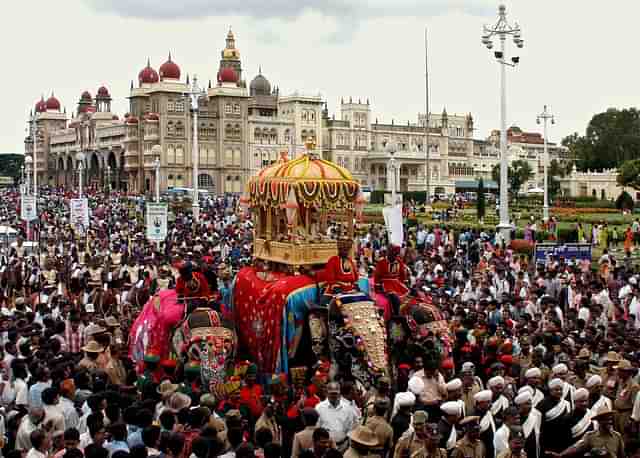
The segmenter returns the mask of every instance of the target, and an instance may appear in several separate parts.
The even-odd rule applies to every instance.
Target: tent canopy
[[[479,181],[477,180],[457,180],[455,183],[455,192],[478,192]],[[490,192],[494,193],[498,191],[499,188],[496,182],[491,180],[484,180],[483,185],[486,192]]]

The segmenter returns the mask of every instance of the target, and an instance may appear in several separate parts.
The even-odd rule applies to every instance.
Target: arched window
[[[203,173],[198,175],[198,186],[201,188],[208,189],[212,189],[214,186],[212,177],[207,173]]]
[[[233,126],[230,124],[226,124],[225,127],[225,137],[227,138],[231,138],[233,135]]]
[[[241,150],[239,149],[235,149],[233,155],[233,165],[237,167],[241,166]]]

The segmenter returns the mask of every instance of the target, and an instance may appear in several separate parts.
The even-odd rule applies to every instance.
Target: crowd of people
[[[567,456],[640,457],[640,333],[640,276],[634,264],[618,262],[611,254],[592,263],[552,257],[543,266],[511,251],[495,233],[419,227],[406,230],[403,247],[390,246],[384,226],[364,225],[352,253],[342,249],[332,265],[341,274],[332,276],[343,291],[360,276],[393,278],[405,284],[409,295],[427,294],[448,321],[453,341],[445,353],[436,345],[416,345],[394,352],[392,366],[369,387],[340,373],[310,363],[302,391],[293,389],[290,374],[258,374],[255,361],[248,361],[236,388],[221,396],[199,385],[199,368],[183,367],[175,360],[145,354],[143,373],[129,360],[129,327],[148,299],[161,289],[175,288],[179,295],[211,296],[210,307],[221,308],[237,269],[252,262],[252,224],[237,215],[237,198],[225,196],[206,198],[197,223],[182,209],[174,208],[166,241],[158,245],[144,237],[144,199],[111,192],[90,191],[91,225],[81,233],[69,221],[69,190],[44,188],[39,191],[39,219],[28,227],[20,220],[19,195],[14,189],[0,192],[0,222],[21,232],[16,244],[4,243],[0,263],[0,448],[5,458],[111,458],[376,457],[535,458]],[[188,279],[199,277],[200,292],[190,291]],[[401,300],[385,290],[397,307]],[[437,342],[438,334],[421,342]]]

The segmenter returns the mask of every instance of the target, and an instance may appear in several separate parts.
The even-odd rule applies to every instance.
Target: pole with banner
[[[30,222],[37,219],[37,202],[35,196],[27,195],[22,194],[21,199],[21,219],[27,223],[27,240],[30,240],[29,236],[30,226]]]
[[[146,236],[148,240],[157,242],[158,246],[158,251],[160,251],[160,244],[166,239],[168,232],[167,225],[168,217],[168,209],[166,204],[154,203],[147,203],[146,208]]]
[[[84,235],[89,227],[89,218],[88,199],[85,198],[70,199],[70,217],[72,226],[78,235]]]

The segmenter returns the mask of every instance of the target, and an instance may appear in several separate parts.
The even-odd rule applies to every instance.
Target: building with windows
[[[197,98],[198,186],[217,193],[241,193],[250,175],[285,156],[294,157],[303,152],[305,143],[311,138],[322,156],[350,170],[355,178],[374,189],[388,189],[391,182],[388,170],[390,154],[394,156],[399,172],[399,190],[404,191],[424,190],[429,172],[431,193],[448,194],[455,192],[457,182],[468,182],[480,176],[490,180],[492,167],[499,162],[498,137],[494,131],[487,140],[474,139],[474,121],[471,114],[430,113],[428,127],[423,113],[412,123],[381,122],[373,116],[370,100],[341,99],[338,115],[329,116],[329,108],[320,95],[294,93],[282,96],[279,87],[272,85],[260,69],[248,86],[243,78],[242,63],[234,32],[228,31],[214,82]],[[111,94],[105,86],[99,87],[94,98],[87,90],[81,94],[75,110],[68,116],[55,96],[36,102],[35,111],[37,135],[35,145],[39,183],[70,186],[77,183],[77,152],[84,152],[88,186],[104,186],[138,192],[149,192],[155,188],[155,153],[160,150],[160,188],[193,187],[194,116],[191,107],[192,84],[188,75],[184,77],[178,64],[170,56],[156,71],[149,59],[129,88],[129,111],[121,118],[111,112]],[[536,172],[531,187],[541,184],[542,136],[524,133],[516,127],[509,129],[510,159],[525,158]],[[565,148],[549,143],[550,158],[567,159]],[[25,152],[31,154],[34,149],[32,131],[25,140]]]

